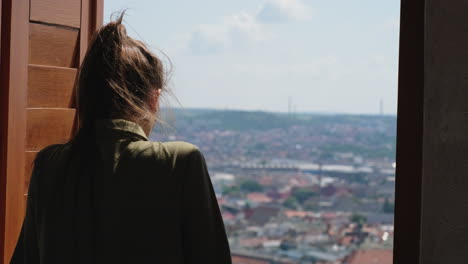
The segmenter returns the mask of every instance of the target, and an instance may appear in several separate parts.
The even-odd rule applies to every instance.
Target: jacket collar
[[[116,130],[132,134],[138,137],[143,140],[148,141],[148,138],[142,127],[135,123],[124,119],[96,119],[96,129],[100,130],[105,129],[109,129]]]

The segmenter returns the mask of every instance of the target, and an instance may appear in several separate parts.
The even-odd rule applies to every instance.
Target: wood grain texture
[[[38,151],[26,151],[25,166],[24,194],[26,194],[27,195],[32,172],[34,160]]]
[[[76,109],[42,108],[27,108],[27,126],[26,147],[26,151],[38,151],[51,144],[64,143],[68,141],[72,133],[72,132]]]
[[[104,6],[104,0],[89,0],[94,2],[94,11],[92,17],[94,20],[93,29],[96,30],[103,25]]]
[[[0,262],[5,263],[9,263],[19,235],[24,216],[25,205],[23,192],[24,188],[24,177],[26,125],[26,114],[25,109],[27,105],[27,79],[29,16],[29,1],[3,0],[3,15],[9,13],[10,18],[2,20],[2,89],[8,89],[8,120],[2,119],[1,122],[7,122],[7,144],[0,146],[0,148],[6,148],[6,164],[1,164],[0,167],[6,166],[6,174],[0,176],[5,177],[1,180],[5,186],[0,195],[5,196],[2,199],[5,214],[4,231],[4,241],[2,238],[2,246],[4,250],[3,258]],[[8,42],[3,42],[5,38]]]
[[[81,0],[31,0],[30,20],[44,22],[48,23],[68,26],[76,28],[80,28],[81,14]]]
[[[8,143],[8,105],[9,71],[7,56],[8,55],[6,47],[10,40],[8,36],[10,32],[6,30],[2,30],[2,14],[4,19],[9,21],[11,18],[11,14],[6,12],[4,16],[2,13],[3,0],[0,0],[0,261],[4,261],[4,253],[5,243],[4,245],[5,237],[5,208],[6,204],[5,201],[7,170],[6,172],[7,164],[7,149],[6,147]],[[4,27],[5,23],[3,23]]]
[[[90,15],[91,10],[91,6],[90,0],[82,0],[81,3],[81,16],[80,37],[79,58],[79,63],[81,64],[86,54],[88,45],[91,35],[94,31],[90,31],[90,25],[92,18]]]
[[[71,103],[73,88],[77,70],[72,68],[55,67],[35,65],[29,65],[28,68],[29,75],[28,84],[28,107],[33,108],[39,107],[52,108],[66,108],[70,107]]]
[[[2,17],[2,0],[0,0],[0,34],[1,36],[1,31]],[[1,49],[1,44],[2,44],[0,39],[0,51]],[[0,54],[0,62],[1,60],[1,52]],[[1,37],[0,38],[1,40]]]
[[[76,68],[79,51],[79,42],[78,40],[79,30],[69,29],[53,26],[34,23],[30,23],[29,45],[29,64],[33,64],[53,66]]]

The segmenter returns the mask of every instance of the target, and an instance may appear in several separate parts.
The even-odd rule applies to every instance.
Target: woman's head
[[[155,123],[159,106],[158,102],[161,92],[165,90],[166,84],[165,74],[161,60],[149,50],[144,43],[128,36],[125,27],[122,23],[123,12],[118,19],[103,26],[95,33],[89,47],[80,70],[75,89],[76,93],[76,101],[79,117],[79,130],[91,127],[97,118],[121,118],[133,121],[141,125],[147,133]]]

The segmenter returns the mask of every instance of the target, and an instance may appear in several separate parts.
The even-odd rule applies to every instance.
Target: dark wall
[[[443,264],[460,263],[468,263],[468,22],[468,1],[460,0],[449,1],[443,0],[426,0],[425,52],[424,124],[423,139],[423,163],[422,208],[420,262],[426,264],[439,263]]]

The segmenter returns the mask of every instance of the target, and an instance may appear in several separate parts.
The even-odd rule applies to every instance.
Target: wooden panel
[[[39,152],[37,151],[28,151],[26,152],[25,165],[25,173],[24,190],[24,194],[26,194],[27,196],[29,184],[32,172],[33,166],[34,165],[33,163],[37,153]]]
[[[70,107],[75,77],[78,70],[71,68],[56,67],[35,65],[29,65],[28,69],[29,73],[28,86],[28,107],[32,108],[36,107],[61,108],[66,108]]]
[[[78,64],[78,54],[87,48],[87,41],[78,42],[79,38],[79,26],[84,24],[88,25],[84,36],[88,36],[94,30],[93,25],[101,25],[103,0],[54,0],[0,0],[2,12],[1,26],[2,30],[1,42],[0,99],[0,263],[9,263],[14,248],[16,244],[23,220],[26,200],[25,189],[28,183],[30,174],[30,167],[26,166],[34,158],[32,153],[47,145],[68,140],[75,114],[75,109],[41,109],[33,108],[26,110],[28,106],[28,64],[76,68]],[[81,12],[81,2],[85,2],[89,11]],[[41,21],[37,23],[30,23],[30,19]],[[78,21],[76,14],[80,16]],[[82,47],[78,48],[79,43]]]
[[[1,29],[2,13],[2,0],[0,0],[0,51],[1,49],[1,41],[2,43],[1,38]],[[0,54],[0,62],[1,60],[1,52]]]
[[[88,45],[91,35],[94,31],[90,31],[90,23],[91,23],[90,19],[85,18],[89,17],[90,11],[90,0],[82,0],[81,3],[82,16],[80,30],[80,36],[79,59],[79,63],[80,65],[83,61],[86,54]]]
[[[29,48],[29,63],[34,64],[65,67],[75,67],[77,61],[79,40],[78,42],[78,30],[70,29],[54,26],[45,25],[34,23],[30,23]]]
[[[81,0],[31,0],[30,19],[34,21],[38,21],[55,24],[68,26],[76,28],[80,27]]]
[[[37,151],[49,145],[59,143],[64,143],[68,141],[72,132],[75,115],[75,109],[64,109],[30,108],[27,111],[27,128],[26,147],[26,151]]]
[[[82,0],[81,10],[82,10],[81,14],[82,18],[81,20],[80,41],[80,63],[82,62],[86,53],[89,41],[92,36],[103,24],[104,2],[103,0]]]
[[[104,0],[93,0],[94,4],[94,10],[93,14],[94,18],[93,23],[94,21],[93,27],[94,31],[103,25],[104,6]]]
[[[0,174],[1,180],[0,193],[1,197],[2,216],[1,239],[2,255],[1,263],[9,263],[16,244],[23,220],[25,207],[23,195],[24,185],[25,140],[26,136],[26,114],[25,110],[27,102],[27,79],[29,15],[29,1],[4,0],[2,10],[2,62],[0,74],[1,89],[6,91],[6,97],[2,97],[2,112],[5,108],[9,109],[1,117],[0,122],[7,126],[6,145],[1,142],[0,147],[6,155],[6,163],[3,157],[0,167],[7,172]],[[8,101],[5,105],[3,100]]]
[[[6,174],[7,160],[7,152],[8,132],[8,86],[8,67],[6,67],[7,61],[6,56],[3,54],[7,43],[8,43],[6,35],[10,35],[7,30],[3,31],[2,29],[2,0],[0,0],[0,262],[4,262],[5,234],[5,205],[6,182],[7,172]],[[10,14],[6,15],[3,15],[4,18],[8,18],[10,21]]]

